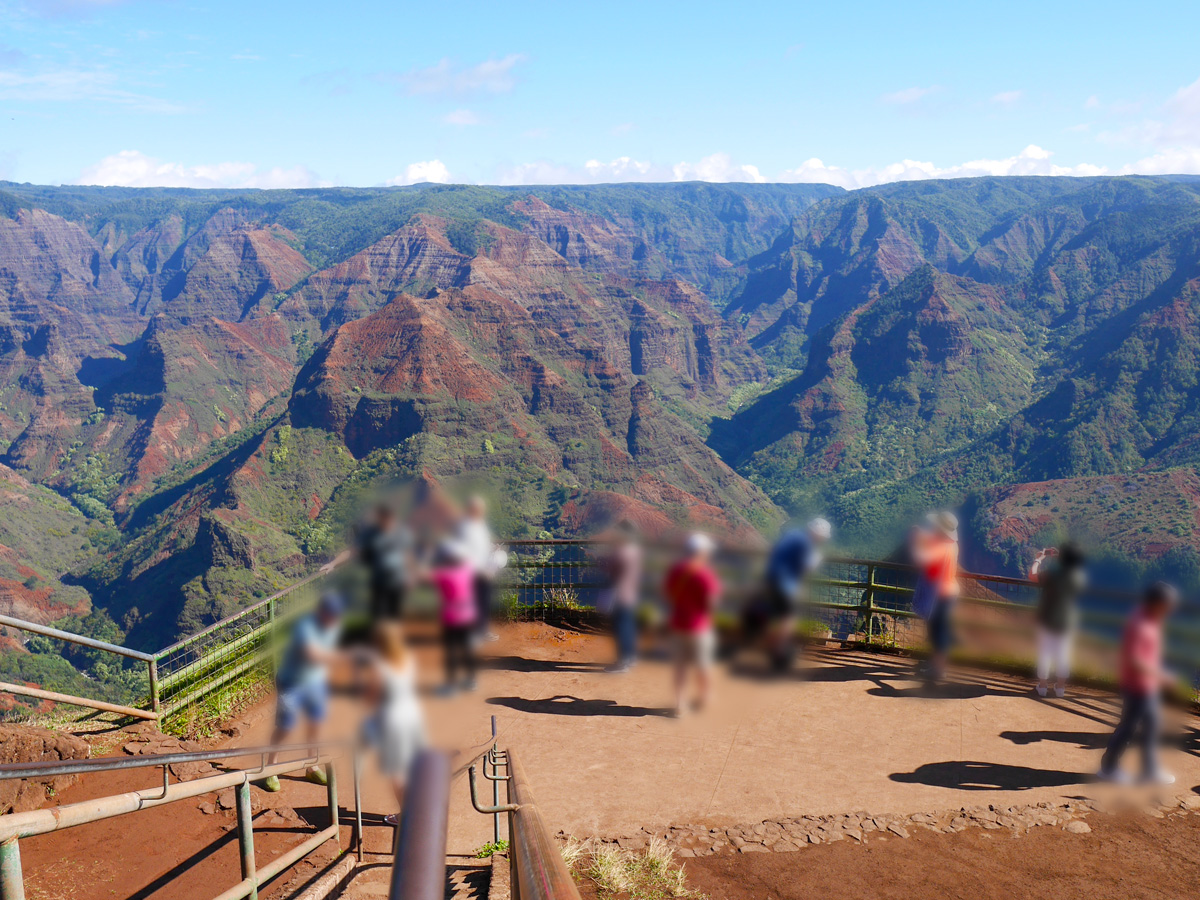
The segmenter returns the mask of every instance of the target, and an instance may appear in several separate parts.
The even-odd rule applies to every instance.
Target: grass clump
[[[625,850],[616,845],[569,838],[562,849],[563,858],[577,880],[591,881],[600,900],[619,897],[631,900],[708,900],[704,896],[687,888],[685,869],[676,862],[671,848],[662,838],[652,837],[644,849],[637,851]]]
[[[489,841],[476,850],[474,854],[474,858],[483,859],[489,858],[495,854],[508,852],[509,844],[508,840],[503,839],[495,842]]]

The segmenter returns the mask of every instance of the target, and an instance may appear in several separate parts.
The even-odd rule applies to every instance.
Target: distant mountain
[[[0,529],[0,608],[73,623],[147,647],[202,625],[297,577],[340,547],[351,512],[374,486],[405,478],[434,491],[472,484],[495,492],[502,534],[586,533],[623,514],[653,531],[697,526],[753,539],[793,513],[822,511],[834,519],[841,548],[867,553],[891,549],[898,527],[934,503],[963,506],[969,564],[1016,572],[1035,543],[1083,532],[1119,566],[1200,576],[1196,553],[1200,324],[1200,181],[1178,178],[991,178],[892,185],[852,193],[821,185],[622,185],[522,188],[423,185],[395,190],[208,191],[0,185],[0,490],[16,511]]]
[[[993,487],[1057,481],[1135,473],[1196,466],[1197,289],[1200,284],[1200,192],[1194,182],[1162,179],[1026,179],[1014,178],[894,185],[823,203],[798,217],[771,249],[752,260],[746,286],[726,311],[785,382],[713,428],[712,447],[785,506],[822,507],[841,520],[859,546],[876,548],[895,535],[893,524],[934,503],[983,504],[982,517],[992,523],[1007,501]],[[1195,519],[1147,525],[1145,534],[1172,535],[1169,540],[1118,541],[1122,553],[1146,561],[1194,544]],[[987,526],[977,536],[981,563],[1012,559],[1004,529]],[[1113,538],[1121,528],[1101,520],[1116,513],[1097,508],[1090,532]],[[1066,527],[1066,517],[1047,505],[1044,517]],[[1022,529],[1027,547],[1040,529]],[[1057,488],[1024,493],[1055,496]]]

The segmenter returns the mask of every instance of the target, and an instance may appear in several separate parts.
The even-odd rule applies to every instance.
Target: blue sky
[[[697,179],[831,182],[850,187],[909,178],[979,174],[1200,173],[1200,3],[1166,1],[1134,13],[1127,4],[862,2],[804,7],[796,2],[686,3],[394,2],[284,3],[267,0],[0,0],[0,178],[41,183],[215,186],[373,185],[419,181],[522,183]]]

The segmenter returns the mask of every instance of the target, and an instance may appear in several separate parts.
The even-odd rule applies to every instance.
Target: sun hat
[[[812,537],[822,542],[830,540],[832,533],[832,527],[830,522],[822,517],[817,517],[807,523],[806,529]]]
[[[716,548],[716,543],[710,536],[701,532],[696,532],[689,535],[685,543],[685,550],[689,556],[694,556],[706,554],[713,552]]]
[[[950,511],[944,510],[928,514],[926,520],[931,527],[953,541],[959,541],[958,529],[959,525],[958,518]]]

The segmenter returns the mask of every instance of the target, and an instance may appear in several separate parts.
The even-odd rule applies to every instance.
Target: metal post
[[[151,707],[154,712],[160,713],[160,701],[157,666],[157,661],[152,658],[147,662],[149,677],[150,687]]]
[[[500,841],[500,814],[497,812],[493,814],[493,844],[498,845]],[[496,750],[497,724],[496,715],[491,715],[491,733],[493,740],[493,759]],[[499,807],[499,781],[493,781],[493,807]]]
[[[517,858],[515,845],[516,841],[515,832],[513,825],[514,812],[510,811],[507,818],[508,830],[510,844],[508,849],[510,868],[510,900],[521,900],[521,895],[516,863]],[[505,789],[508,793],[509,803],[511,807],[511,786]]]
[[[18,839],[14,837],[0,843],[0,900],[25,900],[25,895]]]
[[[336,829],[334,838],[340,851],[341,844],[340,839],[340,828],[337,828],[340,822],[337,793],[336,769],[333,763],[329,761],[324,768],[328,784],[328,804],[331,823]]]
[[[868,644],[872,643],[873,635],[873,598],[874,592],[876,567],[868,564],[867,581],[868,585],[864,597],[864,605],[867,622],[866,635]]]
[[[276,599],[273,597],[268,600],[267,607],[267,618],[269,625],[267,639],[269,669],[272,680],[277,674],[278,655],[277,651],[278,643],[275,626],[276,614]]]
[[[363,841],[362,810],[361,795],[361,752],[356,748],[353,754],[353,766],[355,817],[355,845],[358,863],[362,863],[364,854]]]
[[[236,789],[236,806],[240,853],[242,878],[251,881],[252,887],[248,896],[249,900],[257,900],[256,868],[253,835],[253,827],[250,796],[250,785],[247,777]]]

